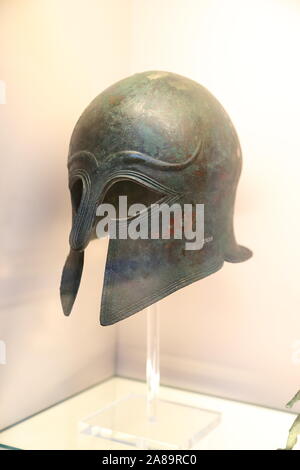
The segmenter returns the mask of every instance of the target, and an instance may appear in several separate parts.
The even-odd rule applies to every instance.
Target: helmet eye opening
[[[71,197],[73,209],[77,212],[81,202],[83,193],[83,182],[81,178],[78,178],[73,184],[71,188]]]
[[[119,206],[119,196],[127,196],[127,205],[130,206],[134,204],[142,204],[148,208],[153,204],[157,203],[162,200],[162,198],[166,196],[162,193],[152,188],[143,185],[135,181],[130,180],[126,179],[115,182],[106,192],[103,203],[108,203],[113,205],[117,210]]]

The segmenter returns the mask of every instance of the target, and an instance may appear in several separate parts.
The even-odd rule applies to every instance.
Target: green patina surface
[[[78,290],[83,266],[83,252],[91,239],[94,231],[96,206],[108,195],[110,186],[122,180],[133,182],[156,191],[164,198],[177,201],[182,207],[186,204],[205,204],[204,238],[208,241],[201,250],[185,251],[185,239],[164,239],[110,240],[106,267],[101,310],[101,324],[108,325],[125,318],[189,284],[212,274],[222,267],[224,261],[239,262],[251,257],[251,251],[237,244],[234,237],[233,220],[234,200],[242,164],[240,147],[237,135],[229,117],[215,97],[205,88],[194,81],[176,74],[162,71],[148,71],[131,76],[109,87],[93,100],[80,117],[72,134],[68,161],[71,193],[73,205],[73,221],[70,239],[70,252],[65,265],[61,287],[62,302],[65,313],[69,315]],[[140,198],[141,193],[128,184],[128,195]],[[78,191],[78,180],[82,185],[82,192]]]
[[[300,434],[300,415],[297,416],[297,417],[290,428],[286,446],[286,450],[292,450],[297,443],[298,437]],[[293,398],[288,402],[286,406],[288,408],[292,408],[299,400],[300,402],[300,389]]]

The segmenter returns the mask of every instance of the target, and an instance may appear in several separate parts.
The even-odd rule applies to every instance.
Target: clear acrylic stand
[[[160,375],[159,362],[159,326],[158,303],[147,308],[147,362],[146,366],[147,386],[147,393],[143,395],[131,394],[113,402],[104,408],[81,420],[79,424],[79,430],[86,435],[106,439],[140,449],[185,449],[193,448],[198,441],[219,424],[221,415],[217,412],[165,400],[159,398]]]

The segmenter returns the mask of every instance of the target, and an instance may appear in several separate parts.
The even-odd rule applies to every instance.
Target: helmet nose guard
[[[70,157],[68,166],[69,170],[69,186],[71,194],[72,208],[72,226],[69,239],[70,250],[63,269],[60,288],[60,295],[63,311],[66,316],[70,315],[80,285],[84,262],[84,251],[90,240],[96,211],[96,207],[98,199],[96,199],[97,191],[93,190],[93,183],[97,174],[97,162],[94,156],[89,152],[80,152]],[[99,188],[99,181],[97,186]]]

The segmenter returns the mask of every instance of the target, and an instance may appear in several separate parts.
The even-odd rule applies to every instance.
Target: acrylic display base
[[[142,449],[190,449],[204,436],[210,431],[217,426],[220,420],[220,414],[213,411],[203,410],[193,406],[189,406],[174,402],[163,400],[159,397],[160,374],[159,359],[159,320],[158,303],[147,308],[147,349],[146,372],[146,395],[128,395],[119,400],[112,402],[104,408],[81,420],[79,424],[79,430],[85,434]]]
[[[194,447],[197,442],[218,425],[221,416],[219,413],[173,402],[157,399],[155,403],[155,417],[147,416],[147,397],[142,395],[130,395],[112,403],[101,410],[81,420],[79,424],[79,430],[84,434],[106,439],[140,449],[166,449],[173,450],[182,449],[186,450]]]

